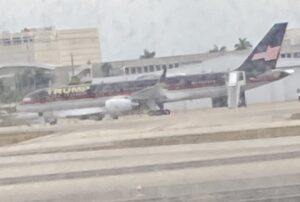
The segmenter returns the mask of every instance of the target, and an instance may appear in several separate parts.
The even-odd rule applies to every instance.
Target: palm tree
[[[156,52],[155,51],[151,52],[150,52],[146,49],[144,49],[144,54],[140,56],[140,59],[145,59],[154,58],[156,54]]]
[[[34,81],[35,79],[35,88],[43,88],[48,87],[49,83],[49,82],[52,78],[51,79],[52,75],[51,74],[42,69],[39,69],[39,68],[35,70]]]
[[[210,50],[209,49],[209,53],[221,52],[225,52],[227,50],[226,46],[223,46],[219,48],[217,45],[214,45],[214,48]]]
[[[27,69],[23,72],[19,73],[18,78],[19,76],[18,84],[19,82],[19,88],[21,91],[26,90],[30,90],[35,89],[35,72],[31,69]]]
[[[235,50],[243,50],[247,49],[252,48],[252,44],[245,38],[239,38],[238,40],[240,41],[236,44],[235,44],[234,48],[235,46]]]
[[[72,76],[71,81],[70,80],[69,85],[79,85],[81,82],[80,78],[77,77],[79,76]]]

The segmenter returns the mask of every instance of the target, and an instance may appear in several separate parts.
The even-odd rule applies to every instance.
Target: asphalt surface
[[[39,201],[116,201],[120,202],[139,201],[300,201],[300,120],[295,119],[295,114],[300,113],[300,104],[296,102],[254,105],[241,109],[234,110],[222,109],[206,109],[174,113],[169,116],[154,117],[138,116],[122,117],[119,121],[107,120],[101,122],[69,120],[61,120],[57,126],[37,125],[6,128],[0,128],[0,134],[13,134],[17,132],[48,132],[52,134],[13,145],[0,147],[0,201],[16,201],[20,202]]]

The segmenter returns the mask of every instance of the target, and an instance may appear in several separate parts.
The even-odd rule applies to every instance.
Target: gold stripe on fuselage
[[[89,90],[90,89],[90,85],[85,85],[87,86],[73,86],[58,88],[52,88],[48,90],[48,94],[51,95],[63,95],[72,94],[83,93]]]

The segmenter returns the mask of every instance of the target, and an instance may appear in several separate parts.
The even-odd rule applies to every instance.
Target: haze
[[[258,41],[275,22],[289,21],[289,27],[300,27],[299,19],[300,15],[299,11],[300,1],[294,0],[263,0],[257,1],[245,0],[151,0],[31,0],[0,0],[0,7],[1,16],[0,25],[1,31],[19,31],[26,27],[35,27],[54,26],[61,29],[87,27],[95,27],[99,28],[103,61],[130,59],[138,58],[144,49],[157,52],[157,56],[164,56],[205,52],[212,48],[215,44],[221,46],[225,45],[230,51],[239,37],[245,37],[254,44]]]

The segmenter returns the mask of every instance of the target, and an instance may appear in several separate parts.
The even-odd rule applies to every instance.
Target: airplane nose
[[[16,106],[16,111],[23,111],[23,107],[24,108],[21,103],[17,103]]]
[[[20,104],[18,102],[16,105],[16,110],[19,111],[20,111]]]

